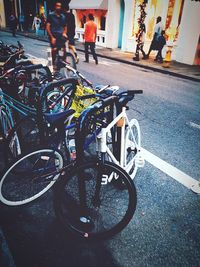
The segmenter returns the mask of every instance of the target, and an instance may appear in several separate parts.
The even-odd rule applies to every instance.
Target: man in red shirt
[[[92,14],[89,14],[88,16],[89,20],[86,24],[85,22],[84,40],[85,38],[85,61],[83,61],[89,63],[89,52],[88,50],[90,46],[90,49],[96,64],[98,64],[98,61],[97,56],[95,50],[95,45],[97,34],[97,26],[95,22],[94,23],[94,18]]]

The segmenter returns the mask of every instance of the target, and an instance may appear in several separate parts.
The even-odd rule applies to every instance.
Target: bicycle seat
[[[62,112],[58,113],[50,114],[52,113],[45,113],[44,116],[47,121],[51,124],[59,124],[65,121],[67,117],[68,117],[74,113],[75,111],[72,109],[68,109],[70,110],[66,110]]]

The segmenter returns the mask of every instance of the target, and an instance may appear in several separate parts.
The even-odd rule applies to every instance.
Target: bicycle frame
[[[131,127],[130,122],[127,116],[126,111],[126,107],[122,107],[122,111],[121,112],[107,127],[103,128],[102,128],[100,133],[97,137],[98,141],[98,151],[104,154],[107,154],[114,163],[122,167],[125,171],[129,172],[132,166],[132,164],[138,155],[138,153],[134,156],[127,166],[126,166],[125,145],[125,132],[126,124],[130,127]],[[119,160],[113,153],[112,153],[107,144],[107,137],[111,130],[111,129],[116,126],[121,129],[121,134],[120,139],[119,141],[117,136],[117,143],[120,142]],[[135,138],[132,132],[131,132],[134,142]],[[140,147],[137,147],[138,152],[140,152]]]

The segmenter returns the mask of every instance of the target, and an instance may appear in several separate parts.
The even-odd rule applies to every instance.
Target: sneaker
[[[139,61],[139,58],[137,57],[133,57],[134,62],[135,61]]]
[[[96,65],[98,65],[98,59],[95,60]]]
[[[78,55],[75,60],[76,62],[77,65],[79,61],[79,59]]]
[[[85,60],[82,62],[89,63],[89,61]]]

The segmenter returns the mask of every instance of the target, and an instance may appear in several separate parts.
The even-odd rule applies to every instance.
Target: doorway
[[[123,31],[124,21],[124,17],[125,5],[124,0],[120,0],[120,16],[119,29],[118,44],[118,48],[121,48],[122,46],[122,41]]]

